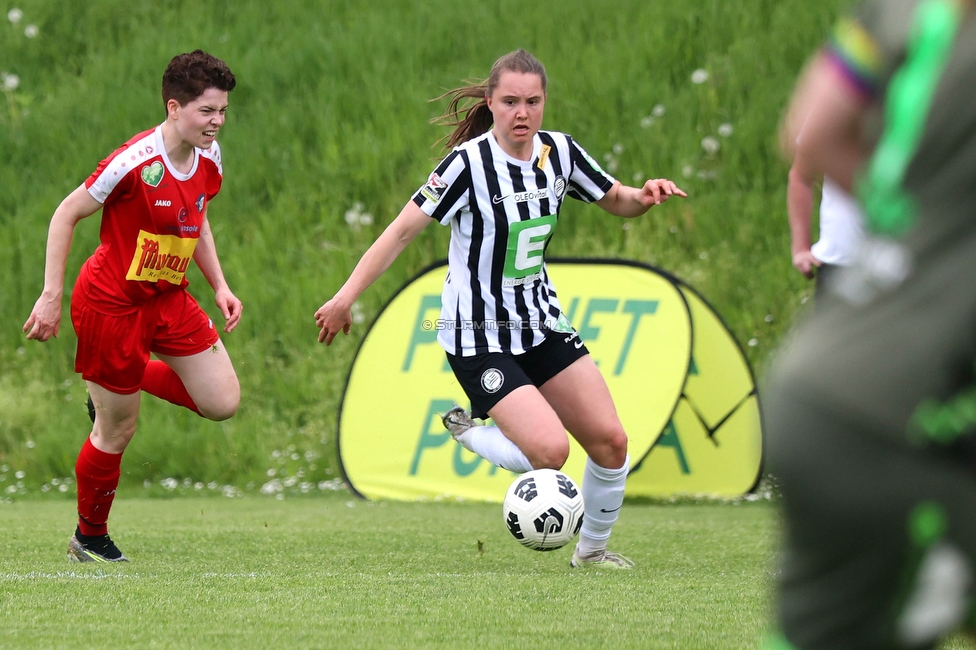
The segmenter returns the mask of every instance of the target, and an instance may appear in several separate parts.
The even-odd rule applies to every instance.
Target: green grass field
[[[638,563],[632,572],[570,569],[570,547],[543,554],[520,547],[502,526],[500,506],[480,504],[364,502],[337,496],[279,500],[260,498],[119,499],[113,513],[113,537],[131,561],[120,565],[70,564],[63,554],[74,516],[70,501],[0,504],[6,534],[0,544],[1,647],[290,648],[755,648],[768,623],[768,588],[775,531],[774,511],[768,504],[714,505],[626,505],[611,544]]]
[[[328,496],[276,499],[252,496],[241,498],[118,499],[113,512],[113,537],[131,561],[116,565],[72,564],[64,554],[73,523],[73,502],[57,499],[0,504],[5,533],[0,542],[0,647],[7,648],[532,648],[634,648],[672,650],[758,649],[770,625],[770,592],[778,530],[775,509],[767,502],[676,504],[626,503],[610,545],[637,562],[632,572],[570,569],[570,547],[543,554],[522,548],[507,534],[498,505],[449,502],[363,502],[337,492]],[[942,650],[960,650],[973,647],[956,638]]]

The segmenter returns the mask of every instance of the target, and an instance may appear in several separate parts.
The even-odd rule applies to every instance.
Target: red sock
[[[108,517],[119,481],[122,454],[112,454],[98,450],[87,437],[76,463],[76,474],[78,498],[79,530],[82,534],[95,536],[106,534]]]
[[[141,390],[174,404],[185,407],[199,415],[199,410],[187,391],[179,376],[170,367],[160,360],[150,360],[146,368],[142,382]]]

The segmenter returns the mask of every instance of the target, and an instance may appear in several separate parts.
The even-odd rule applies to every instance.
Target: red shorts
[[[151,352],[174,356],[190,356],[204,351],[218,342],[219,336],[211,320],[187,291],[181,289],[163,293],[127,314],[109,314],[96,310],[89,299],[87,274],[82,271],[71,297],[71,318],[78,340],[75,367],[84,380],[93,382],[115,393],[130,394],[139,391]]]

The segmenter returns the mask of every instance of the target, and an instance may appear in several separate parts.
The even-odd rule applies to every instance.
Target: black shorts
[[[520,355],[501,353],[488,353],[465,357],[446,354],[456,377],[470,400],[472,416],[479,419],[488,418],[488,412],[504,397],[520,386],[531,385],[539,387],[580,358],[590,353],[576,332],[550,332],[541,344]]]

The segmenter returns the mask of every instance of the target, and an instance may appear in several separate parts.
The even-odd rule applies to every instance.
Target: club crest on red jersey
[[[142,178],[145,183],[153,187],[157,187],[163,178],[164,170],[162,163],[157,160],[151,164],[143,167],[141,173]]]

